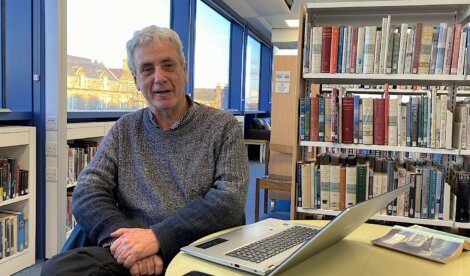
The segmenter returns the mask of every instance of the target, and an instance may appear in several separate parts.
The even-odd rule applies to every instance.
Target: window
[[[245,111],[255,111],[259,109],[259,98],[260,76],[260,66],[261,46],[259,42],[254,39],[250,36],[248,36],[246,51],[246,60],[245,97]]]
[[[230,47],[230,22],[225,18],[200,0],[197,1],[195,48],[194,79],[194,100],[203,104],[217,108],[225,109],[229,109],[229,69]]]
[[[68,111],[133,111],[146,106],[146,102],[140,92],[136,90],[132,74],[127,67],[127,58],[125,44],[135,31],[149,25],[155,25],[169,27],[170,23],[170,0],[136,0],[132,1],[120,0],[68,0],[67,7],[67,90]]]

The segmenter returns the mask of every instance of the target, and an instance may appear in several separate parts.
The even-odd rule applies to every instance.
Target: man
[[[183,92],[187,77],[181,43],[176,33],[168,28],[150,26],[134,33],[133,38],[127,42],[128,67],[133,74],[136,86],[144,96],[149,107],[127,115],[118,120],[101,144],[97,153],[86,169],[81,173],[73,195],[72,212],[92,243],[98,246],[74,249],[55,256],[43,265],[42,275],[82,275],[131,274],[135,275],[160,274],[164,268],[179,251],[181,247],[213,232],[243,223],[248,177],[248,159],[243,145],[241,131],[235,118],[225,112],[195,103]]]

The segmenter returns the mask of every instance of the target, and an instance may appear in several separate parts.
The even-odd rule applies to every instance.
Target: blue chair
[[[76,248],[81,247],[91,246],[92,244],[88,238],[88,237],[78,224],[77,224],[72,231],[70,235],[67,239],[60,252],[61,253],[62,253],[68,250]]]

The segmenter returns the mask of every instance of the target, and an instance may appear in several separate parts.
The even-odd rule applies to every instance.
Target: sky
[[[102,62],[109,68],[121,68],[123,60],[126,56],[125,44],[131,38],[134,31],[149,25],[170,26],[170,0],[67,0],[67,39],[68,55],[78,56]],[[228,82],[229,70],[230,22],[199,0],[197,5],[195,70],[195,88],[214,88],[218,84],[225,86]]]

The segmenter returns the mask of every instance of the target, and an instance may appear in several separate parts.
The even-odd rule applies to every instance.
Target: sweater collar
[[[174,130],[185,124],[186,122],[190,121],[193,116],[199,107],[198,105],[193,102],[189,95],[185,94],[186,100],[187,100],[189,104],[189,108],[186,112],[180,119],[170,126],[170,130]],[[160,128],[154,117],[152,112],[150,108],[147,108],[147,111],[148,117],[154,126],[160,129]]]

